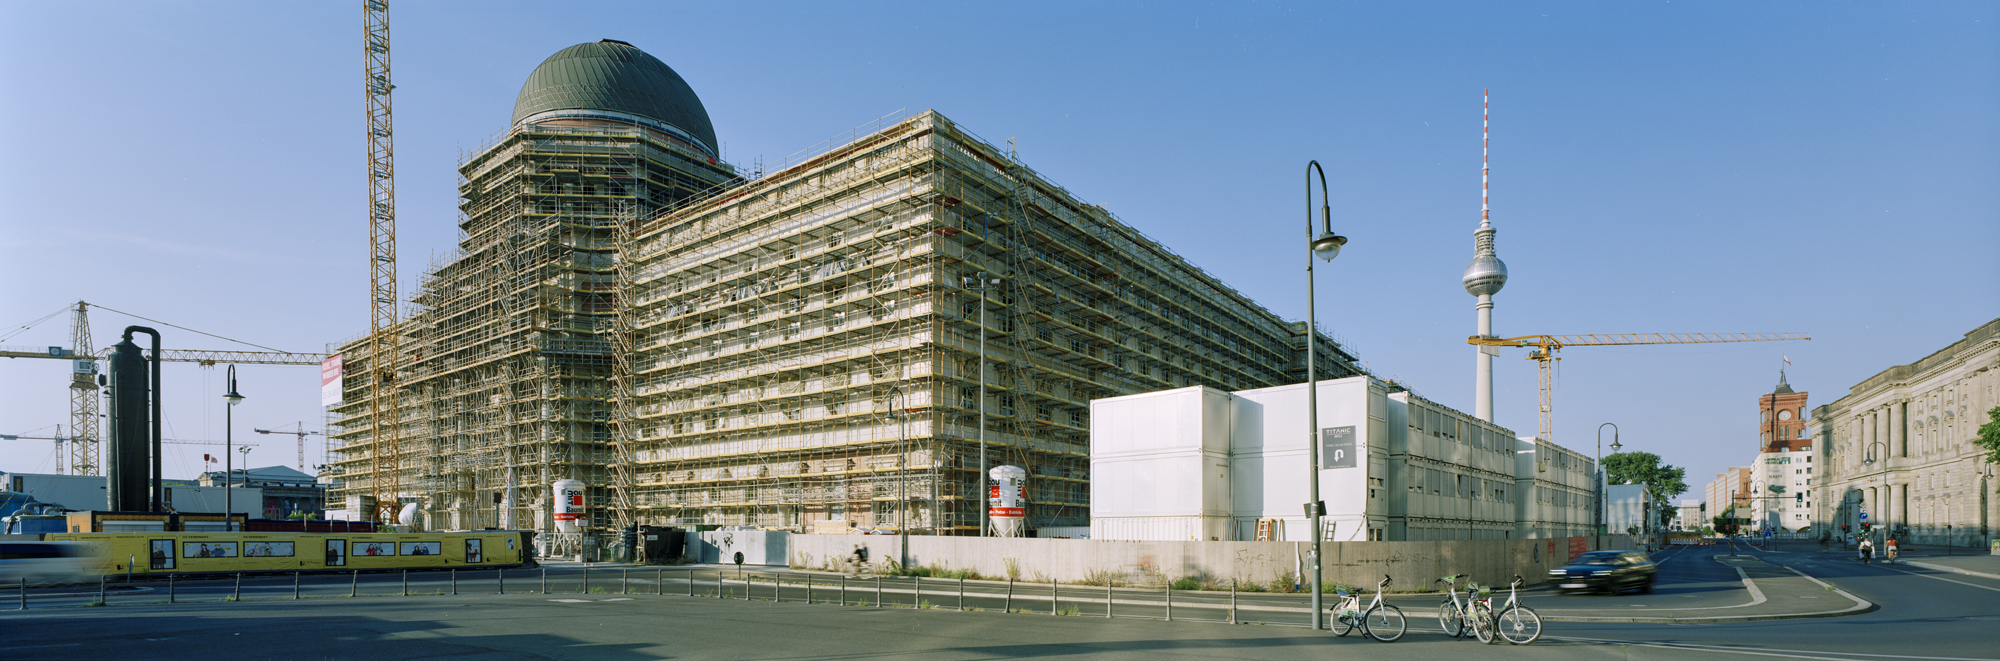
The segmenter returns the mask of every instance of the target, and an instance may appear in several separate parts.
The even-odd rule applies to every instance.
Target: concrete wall
[[[1274,581],[1289,582],[1304,565],[1308,542],[1101,541],[1097,540],[912,536],[908,538],[911,565],[953,569],[971,569],[986,577],[1032,581],[1083,581],[1107,577],[1125,585],[1156,585],[1183,577],[1202,577],[1225,583],[1230,579],[1269,586]],[[1503,585],[1518,573],[1532,585],[1544,581],[1548,570],[1563,565],[1575,552],[1597,549],[1597,538],[1399,542],[1325,542],[1324,580],[1371,587],[1386,573],[1395,579],[1390,589],[1412,591],[1427,589],[1437,577],[1455,573],[1470,573],[1477,582]],[[793,567],[839,567],[858,544],[869,547],[871,561],[898,559],[903,538],[891,536],[835,535],[790,535],[787,541]],[[1633,548],[1633,541],[1624,535],[1604,536],[1604,549]]]

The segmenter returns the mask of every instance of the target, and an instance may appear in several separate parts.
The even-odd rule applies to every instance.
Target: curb
[[[1606,617],[1541,615],[1545,621],[1589,623],[1705,624],[1713,624],[1836,617],[1865,613],[1879,609],[1877,605],[1788,566],[1773,564],[1851,600],[1854,605],[1844,609],[1825,611],[1793,613],[1692,617],[1648,617],[1644,616],[1624,617]],[[1744,583],[1753,595],[1752,605],[1766,602],[1761,592],[1741,569],[1733,566],[1743,577]]]
[[[1905,564],[1932,570],[1949,572],[1991,579],[2000,580],[2000,575],[1974,571],[1943,565],[1913,561],[1905,559],[1900,559],[1897,564]]]

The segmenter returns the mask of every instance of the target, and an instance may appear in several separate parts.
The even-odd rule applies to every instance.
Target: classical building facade
[[[1861,515],[1876,526],[1878,537],[1885,529],[1911,542],[1923,544],[1946,543],[1983,546],[1992,537],[1997,520],[1995,470],[1973,443],[1988,411],[2000,403],[1995,393],[2000,381],[2000,322],[1997,318],[1967,333],[1963,339],[1913,363],[1891,367],[1852,387],[1849,395],[1814,410],[1821,468],[1819,514],[1832,525],[1860,529]]]

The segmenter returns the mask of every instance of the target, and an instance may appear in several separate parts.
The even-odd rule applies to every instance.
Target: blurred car
[[[1550,575],[1561,591],[1598,591],[1615,594],[1632,588],[1650,594],[1657,579],[1657,565],[1642,552],[1628,551],[1598,551],[1583,553],[1564,567],[1550,570]]]
[[[18,585],[24,581],[30,585],[52,585],[84,582],[102,572],[96,545],[83,542],[7,542],[0,542],[0,585]]]

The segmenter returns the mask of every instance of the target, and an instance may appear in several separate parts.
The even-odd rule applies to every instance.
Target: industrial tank
[[[579,532],[585,516],[585,500],[586,488],[583,482],[576,480],[561,480],[553,483],[552,488],[553,500],[553,519],[557,532],[572,533]]]
[[[1005,537],[1019,537],[1025,535],[1025,518],[1027,501],[1025,495],[1027,472],[1021,467],[1004,465],[989,470],[989,518],[994,536]]]

